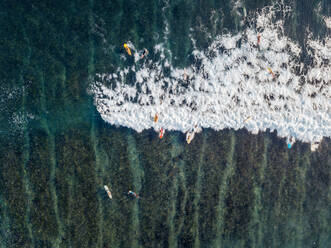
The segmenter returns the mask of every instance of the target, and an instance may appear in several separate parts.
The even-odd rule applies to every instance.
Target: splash
[[[149,60],[120,69],[111,74],[96,74],[96,80],[91,89],[94,95],[95,104],[103,119],[111,124],[129,127],[139,132],[145,129],[154,128],[157,132],[160,127],[170,130],[189,131],[196,125],[217,130],[228,128],[236,129],[245,128],[254,134],[267,129],[276,130],[280,137],[293,138],[306,142],[316,142],[331,136],[330,95],[331,69],[329,65],[331,57],[331,38],[320,41],[313,40],[309,35],[307,46],[307,50],[312,62],[308,65],[301,62],[300,57],[302,50],[296,43],[285,36],[283,21],[275,18],[277,12],[281,11],[284,16],[291,12],[290,8],[276,5],[262,9],[243,32],[235,35],[228,34],[217,37],[206,51],[200,51],[195,47],[193,52],[194,62],[190,67],[182,69],[174,68],[166,55],[170,53],[162,43],[153,48],[158,61]],[[159,112],[159,122],[153,122],[153,116]],[[125,84],[133,74],[134,82]],[[261,38],[258,45],[257,38],[258,34]]]
[[[331,28],[331,17],[326,18],[328,17],[324,17],[324,20],[326,25],[330,30]]]

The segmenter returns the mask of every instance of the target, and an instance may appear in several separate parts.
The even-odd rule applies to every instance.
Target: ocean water
[[[331,80],[331,5],[328,0],[310,1],[223,0],[219,1],[133,1],[32,1],[18,2],[3,0],[0,4],[0,247],[331,247],[331,160],[330,156],[331,116],[330,86]],[[196,124],[199,129],[190,145],[186,143],[185,136]],[[139,194],[139,199],[128,198],[129,189]],[[112,190],[113,200],[108,199],[104,184]],[[164,139],[158,139],[159,128],[166,128]],[[129,45],[133,53],[130,57],[123,47],[124,42]],[[296,140],[291,149],[286,146],[292,137]],[[148,55],[141,59],[143,48],[149,49]],[[314,152],[310,148],[315,141],[320,143]],[[158,122],[152,122],[156,112],[160,115]]]

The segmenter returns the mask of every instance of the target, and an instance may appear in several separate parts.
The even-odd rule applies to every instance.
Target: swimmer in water
[[[130,196],[134,196],[133,197],[138,199],[139,197],[139,195],[134,192],[130,190],[127,194]]]

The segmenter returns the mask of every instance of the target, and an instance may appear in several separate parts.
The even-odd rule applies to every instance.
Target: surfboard
[[[127,53],[131,56],[132,55],[131,51],[129,47],[125,42],[124,45],[123,45]]]
[[[244,123],[245,123],[252,119],[252,116],[247,117],[244,121]]]
[[[193,130],[192,132],[188,132],[186,135],[186,140],[189,145],[193,139],[195,135],[195,133]]]
[[[164,135],[165,131],[163,128],[161,128],[159,134],[159,138],[162,139]]]
[[[104,185],[104,188],[108,195],[110,199],[112,199],[112,195],[107,185]]]
[[[154,122],[157,122],[159,117],[157,112],[154,117]]]

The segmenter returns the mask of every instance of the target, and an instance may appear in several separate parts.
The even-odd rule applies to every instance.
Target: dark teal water
[[[291,150],[286,149],[285,140],[278,139],[275,133],[250,134],[245,130],[204,131],[196,136],[191,145],[186,144],[184,134],[177,132],[167,132],[164,140],[159,140],[155,132],[148,130],[140,133],[121,127],[110,126],[101,119],[88,91],[96,73],[110,73],[132,60],[123,61],[118,58],[124,53],[122,46],[128,39],[139,49],[146,47],[153,59],[153,47],[162,41],[171,52],[171,60],[174,66],[182,67],[190,63],[190,54],[193,48],[189,34],[193,35],[200,49],[206,48],[216,35],[226,32],[241,32],[240,15],[232,11],[234,2],[223,1],[0,1],[0,243],[1,247],[331,247],[331,176],[330,139],[324,139],[318,151],[312,154],[309,145],[297,142]],[[286,33],[303,46],[306,38],[299,27],[308,26],[316,38],[330,35],[319,15],[330,16],[331,8],[329,1],[289,1],[295,11],[286,20]],[[242,1],[248,13],[252,14],[272,1]],[[140,194],[140,200],[130,199],[125,195],[130,189]],[[112,190],[114,200],[109,200],[103,188],[107,184]],[[167,39],[164,31],[167,26],[170,32]]]

